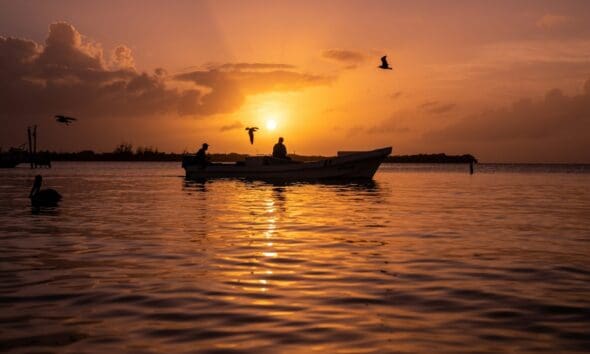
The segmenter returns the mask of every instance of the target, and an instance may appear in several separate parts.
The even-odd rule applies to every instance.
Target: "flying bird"
[[[260,128],[256,127],[246,127],[245,130],[247,130],[249,135],[250,143],[253,144],[254,142],[254,132],[255,132]]]
[[[381,56],[381,65],[377,68],[384,69],[393,70],[392,67],[390,67],[387,61],[387,56],[383,56],[382,58]]]
[[[63,123],[66,125],[70,125],[72,122],[77,120],[76,118],[64,116],[62,115],[55,115],[55,118],[58,123]]]

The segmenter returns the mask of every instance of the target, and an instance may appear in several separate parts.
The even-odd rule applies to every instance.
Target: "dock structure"
[[[48,156],[45,156],[41,154],[38,154],[37,149],[37,124],[31,127],[27,127],[28,145],[28,157],[27,159],[30,165],[31,170],[32,169],[44,166],[51,169],[51,162]]]

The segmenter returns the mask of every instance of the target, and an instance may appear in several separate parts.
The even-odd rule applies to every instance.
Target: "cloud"
[[[44,45],[25,39],[5,37],[0,37],[0,116],[12,118],[33,115],[74,114],[84,117],[107,116],[113,117],[148,116],[168,114],[198,117],[236,111],[243,103],[247,95],[272,91],[291,91],[329,83],[332,79],[321,76],[297,72],[293,65],[276,63],[228,63],[205,70],[170,76],[160,67],[152,73],[136,71],[132,50],[123,44],[115,48],[109,57],[110,61],[105,61],[102,47],[84,37],[70,24],[63,22],[50,24],[48,35]],[[192,88],[174,80],[189,81],[195,84]]]
[[[366,55],[360,52],[356,51],[340,49],[331,49],[325,50],[321,56],[329,60],[337,62],[343,64],[345,64],[347,69],[352,69],[354,68],[366,60]]]
[[[576,152],[571,156],[576,156],[581,160],[590,161],[590,136],[588,132],[588,126],[590,122],[590,79],[584,85],[582,93],[571,96],[565,95],[561,90],[555,89],[548,91],[542,99],[536,101],[529,99],[522,99],[515,102],[510,106],[487,111],[467,117],[454,124],[426,134],[425,139],[433,141],[456,141],[469,142],[473,145],[491,143],[496,144],[497,150],[501,150],[508,154],[503,147],[512,142],[527,142],[527,147],[547,156],[557,150],[566,147]]]
[[[76,114],[84,117],[101,116],[138,116],[172,112],[183,114],[192,114],[187,101],[200,98],[200,92],[196,90],[181,91],[167,87],[164,77],[158,74],[138,73],[133,67],[133,57],[130,49],[123,46],[116,48],[113,54],[113,68],[106,65],[100,45],[87,41],[72,25],[62,22],[50,24],[49,33],[44,46],[25,39],[0,37],[0,115],[14,117],[31,115]]]
[[[397,91],[393,93],[388,96],[393,100],[395,100],[401,97],[403,93],[401,92],[403,91]]]
[[[294,65],[278,63],[248,63],[242,62],[240,63],[227,63],[219,65],[210,64],[208,69],[227,70],[260,70],[283,69],[292,69],[296,68]]]
[[[111,60],[113,67],[124,69],[127,68],[131,69],[135,69],[135,64],[131,49],[123,45],[121,45],[114,49]]]
[[[393,120],[387,120],[385,122],[367,127],[357,125],[350,127],[347,131],[347,136],[350,137],[355,136],[361,134],[365,134],[374,135],[396,133],[406,133],[410,131],[410,128],[404,125],[397,123]]]
[[[542,94],[545,87],[556,87],[571,88],[572,83],[579,82],[580,78],[590,77],[590,40],[578,38],[566,38],[558,40],[548,38],[544,39],[521,40],[488,44],[481,46],[475,52],[474,57],[459,65],[451,66],[446,74],[449,79],[462,84],[456,88],[464,93],[462,99],[468,98],[468,96],[481,97],[485,96],[491,99],[517,97]]]
[[[380,124],[369,127],[365,130],[368,134],[377,134],[398,133],[405,133],[410,131],[410,128],[398,122],[393,119],[390,119]]]
[[[549,14],[545,14],[536,21],[536,26],[543,29],[550,29],[561,26],[570,22],[571,21],[570,17],[562,15]]]
[[[362,133],[366,133],[366,128],[360,125],[356,125],[349,127],[347,130],[347,137],[352,137]],[[339,129],[340,129],[339,125],[338,128]]]
[[[430,107],[438,104],[438,101],[427,101],[419,105],[419,108],[428,108]]]
[[[508,78],[521,82],[525,82],[541,83],[553,80],[569,80],[584,77],[590,73],[590,60],[581,61],[567,60],[538,61],[532,60],[527,61],[523,59],[522,61],[483,66],[478,66],[469,68],[464,71],[472,80],[491,80],[504,81]]]
[[[394,133],[406,133],[410,131],[410,128],[405,123],[407,115],[401,112],[398,112],[393,114],[388,118],[376,124],[367,126],[357,125],[350,127],[347,131],[347,136],[354,136],[360,134],[365,134],[374,135]]]
[[[429,111],[430,112],[436,114],[441,114],[449,112],[453,110],[456,106],[456,104],[450,103],[448,104],[442,104],[435,107],[430,108]]]
[[[201,98],[201,113],[205,114],[233,112],[243,104],[247,95],[252,95],[275,91],[296,91],[315,86],[325,85],[331,83],[333,78],[317,75],[302,73],[291,70],[257,70],[264,66],[258,66],[256,70],[249,70],[235,69],[232,64],[224,64],[217,67],[174,75],[175,80],[190,82],[199,87],[207,87],[211,92]],[[221,70],[226,68],[233,68],[229,70]],[[275,63],[270,66],[274,68]]]
[[[444,104],[437,101],[428,101],[418,106],[420,108],[430,113],[437,114],[443,114],[452,111],[456,106],[456,104],[452,103]]]
[[[225,131],[235,130],[240,129],[243,127],[244,127],[242,123],[238,121],[236,121],[232,123],[227,125],[224,125],[220,127],[220,131],[224,132]]]

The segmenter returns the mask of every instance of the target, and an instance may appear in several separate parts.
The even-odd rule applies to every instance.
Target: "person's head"
[[[207,150],[209,145],[207,143],[203,143],[202,147],[204,149],[202,150]]]
[[[279,143],[283,143],[284,140],[283,137],[279,137],[278,141]]]

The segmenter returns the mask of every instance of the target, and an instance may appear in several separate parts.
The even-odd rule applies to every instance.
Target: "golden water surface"
[[[590,173],[544,168],[482,166],[472,177],[464,166],[428,167],[381,166],[372,184],[276,184],[226,180],[203,183],[184,181],[178,163],[62,163],[49,170],[32,171],[24,167],[0,172],[0,352],[117,353],[347,353],[576,352],[590,349]],[[57,189],[65,198],[57,208],[33,209],[27,197],[34,173],[43,173],[45,186]]]

